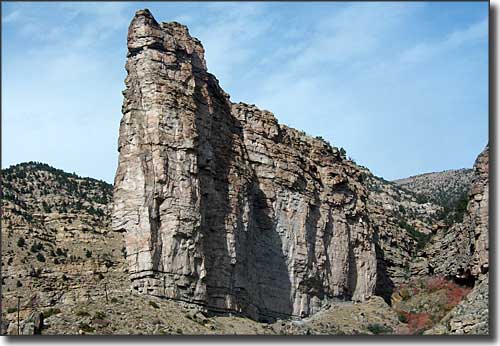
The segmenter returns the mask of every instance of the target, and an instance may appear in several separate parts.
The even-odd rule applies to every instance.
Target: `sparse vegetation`
[[[87,312],[88,311],[83,310],[80,310],[76,312],[75,315],[79,317],[86,317],[91,315]]]
[[[401,300],[393,306],[398,313],[398,318],[402,323],[407,323],[411,334],[419,334],[428,329],[441,320],[446,314],[463,300],[471,290],[470,288],[461,286],[443,277],[430,277],[426,278],[412,280],[407,284],[398,287],[395,294],[400,297]]]
[[[376,335],[385,334],[390,334],[393,332],[392,328],[379,324],[369,324],[367,327],[367,329],[371,332]]]
[[[54,315],[61,313],[61,309],[57,308],[53,308],[51,307],[43,312],[44,318],[47,318]]]

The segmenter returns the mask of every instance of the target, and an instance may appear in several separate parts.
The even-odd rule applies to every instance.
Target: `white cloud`
[[[442,38],[433,42],[422,42],[405,51],[402,52],[400,56],[401,61],[405,63],[419,63],[427,61],[438,55],[443,54],[464,45],[480,41],[481,40],[487,40],[488,34],[488,19],[486,16],[485,18],[475,23],[464,29],[454,31],[444,38]]]

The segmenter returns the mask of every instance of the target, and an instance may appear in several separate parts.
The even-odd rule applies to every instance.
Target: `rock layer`
[[[441,229],[431,240],[417,258],[412,269],[413,275],[426,274],[436,274],[455,277],[460,280],[475,280],[482,275],[488,272],[489,264],[488,220],[489,200],[489,146],[488,144],[475,161],[472,182],[469,192],[469,199],[466,212],[462,223],[456,224],[448,229]]]
[[[213,310],[240,312],[258,320],[284,316],[304,316],[318,311],[324,302],[332,298],[362,300],[372,295],[375,288],[377,267],[373,231],[367,212],[366,199],[369,193],[362,184],[362,174],[357,166],[348,162],[338,151],[322,141],[280,124],[271,113],[246,104],[232,104],[214,76],[208,73],[201,43],[190,36],[186,27],[176,23],[157,23],[148,10],[137,12],[129,28],[126,88],[119,140],[119,166],[116,172],[112,224],[113,230],[125,232],[129,271],[134,287],[143,293],[201,304]]]

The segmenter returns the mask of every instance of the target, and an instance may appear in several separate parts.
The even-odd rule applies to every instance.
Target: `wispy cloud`
[[[4,150],[4,164],[33,159],[48,162],[68,170],[112,180],[116,162],[116,146],[123,86],[127,27],[136,9],[149,7],[159,21],[174,20],[189,25],[190,33],[201,40],[205,48],[209,71],[215,74],[234,101],[244,101],[272,111],[281,122],[324,137],[335,145],[344,147],[363,164],[389,179],[425,171],[464,166],[465,156],[473,160],[487,134],[487,18],[487,5],[468,5],[467,10],[476,9],[473,17],[462,13],[455,17],[454,11],[460,4],[432,6],[427,3],[349,3],[262,3],[258,2],[156,3],[105,2],[101,3],[13,3],[2,4],[4,50],[2,55]]]
[[[464,29],[454,31],[447,36],[431,42],[421,42],[409,49],[401,53],[400,59],[405,63],[419,63],[427,61],[440,54],[443,54],[447,52],[460,47],[460,46],[477,42],[481,40],[487,40],[488,36],[488,18],[486,17]]]
[[[17,10],[13,10],[15,11],[12,11],[6,15],[2,17],[2,23],[6,24],[14,22],[20,19],[21,15],[21,11]]]

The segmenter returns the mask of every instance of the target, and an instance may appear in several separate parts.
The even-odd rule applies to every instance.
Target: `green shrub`
[[[102,320],[105,319],[106,315],[105,313],[101,311],[97,311],[94,315],[94,319],[98,319]]]
[[[87,249],[85,255],[87,258],[93,257],[92,256],[92,252],[91,251]]]
[[[19,238],[17,243],[18,247],[23,247],[25,245],[25,241],[23,237],[21,237]]]
[[[53,315],[61,313],[61,310],[58,308],[50,308],[46,310],[43,313],[44,318],[47,318]]]
[[[42,253],[38,253],[36,257],[36,259],[40,262],[45,262],[45,258]]]
[[[23,286],[21,282],[18,280],[17,280],[16,284],[16,288],[17,286],[18,288]]]
[[[398,312],[398,320],[403,323],[408,323],[408,318],[407,314],[406,314],[403,312]]]
[[[393,332],[392,328],[378,324],[369,324],[367,327],[367,329],[371,332],[376,335],[384,334],[388,334]]]
[[[12,313],[17,311],[17,308],[15,307],[10,307],[7,309],[7,313]]]
[[[159,309],[159,308],[158,304],[153,301],[149,301],[149,305],[153,307],[154,308]]]
[[[81,317],[83,317],[90,316],[90,315],[87,311],[81,310],[80,310],[76,312],[75,315]]]
[[[92,327],[85,323],[80,323],[79,325],[79,329],[80,329],[85,332],[90,333],[95,331],[95,328]]]
[[[30,251],[33,253],[40,252],[38,251],[43,250],[43,245],[39,243],[36,243],[36,242],[31,246]]]

